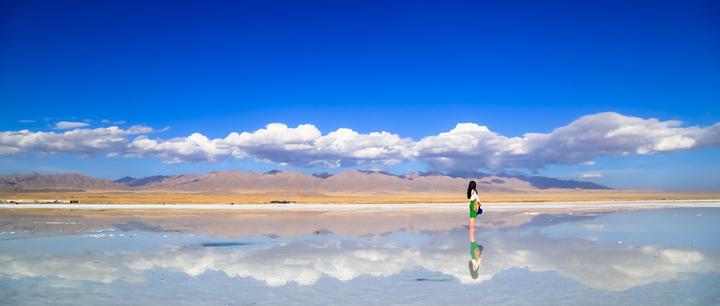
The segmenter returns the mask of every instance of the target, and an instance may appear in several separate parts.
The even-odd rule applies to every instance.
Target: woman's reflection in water
[[[471,256],[470,260],[468,264],[469,269],[472,279],[477,279],[478,275],[478,271],[482,260],[483,254],[483,246],[479,244],[475,241],[475,230],[474,226],[469,228],[470,248],[470,252]]]

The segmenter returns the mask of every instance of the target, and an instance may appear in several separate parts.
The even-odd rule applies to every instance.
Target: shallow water
[[[385,218],[381,212],[354,217],[339,227],[312,216],[303,215],[282,223],[282,230],[219,231],[213,227],[223,219],[183,226],[173,226],[140,217],[130,221],[98,220],[87,218],[32,215],[21,218],[2,216],[0,238],[0,301],[7,305],[68,304],[175,304],[391,304],[477,304],[548,305],[569,304],[720,305],[720,208],[679,208],[653,210],[564,214],[492,213],[481,216],[478,229],[471,233],[462,222],[432,213],[388,218],[386,222],[409,223],[386,231],[357,229],[365,224],[361,218]],[[482,247],[482,258],[476,277],[472,277],[469,266],[471,237]]]

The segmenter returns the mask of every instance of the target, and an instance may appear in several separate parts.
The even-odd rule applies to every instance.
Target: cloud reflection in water
[[[212,271],[219,271],[230,277],[251,278],[272,287],[294,283],[304,286],[314,285],[323,275],[342,281],[349,281],[362,276],[387,277],[418,268],[452,277],[463,284],[479,283],[491,280],[496,274],[515,268],[526,269],[532,272],[554,272],[592,288],[619,291],[643,285],[677,279],[688,273],[717,272],[719,259],[717,252],[661,247],[602,244],[589,240],[574,238],[554,239],[536,232],[497,231],[478,233],[478,242],[484,246],[484,257],[477,279],[472,279],[467,270],[468,254],[467,230],[458,229],[441,232],[409,233],[402,235],[383,235],[351,238],[332,234],[306,239],[281,239],[259,244],[230,243],[233,247],[167,246],[150,250],[64,255],[18,255],[7,250],[0,252],[0,276],[13,279],[39,277],[72,282],[83,281],[103,283],[144,281],[144,273],[157,269],[183,273],[193,277]]]

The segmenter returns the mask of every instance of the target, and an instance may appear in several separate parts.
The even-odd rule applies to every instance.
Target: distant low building
[[[0,203],[7,204],[76,204],[80,202],[77,200],[37,200],[15,199],[0,199]]]

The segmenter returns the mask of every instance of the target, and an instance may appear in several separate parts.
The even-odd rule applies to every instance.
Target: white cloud
[[[124,123],[128,123],[127,122],[123,120],[113,121],[106,119],[102,119],[100,122],[103,124],[121,125],[126,124]]]
[[[77,122],[65,121],[61,121],[56,123],[54,129],[62,130],[80,128],[89,126],[89,123],[85,122]]]
[[[146,134],[152,132],[151,128],[143,126],[133,126],[125,130],[112,125],[112,127],[89,129],[75,129],[61,133],[51,132],[34,132],[27,130],[4,132],[0,132],[0,154],[20,154],[33,151],[43,154],[76,154],[92,156],[102,153],[124,152],[128,143],[128,136],[133,135]]]
[[[559,128],[548,134],[526,134],[524,138],[528,153],[539,155],[539,160],[525,163],[538,167],[550,164],[573,164],[586,161],[602,156],[618,156],[634,154],[651,154],[659,152],[693,148],[700,145],[696,142],[717,126],[708,128],[692,127],[682,128],[680,122],[674,120],[662,121],[652,118],[648,119],[626,116],[616,113],[608,112],[584,116],[566,126]]]
[[[416,143],[413,149],[416,158],[429,164],[434,168],[445,169],[475,169],[479,167],[496,168],[501,168],[508,156],[519,155],[526,153],[522,140],[516,137],[511,138],[503,136],[491,131],[488,127],[470,123],[460,123],[453,129],[435,136],[426,137]]]
[[[603,177],[603,173],[599,172],[588,172],[584,173],[582,173],[578,176],[581,178],[588,179],[598,178],[602,178]]]
[[[196,162],[201,161],[216,161],[218,157],[230,155],[233,149],[227,146],[223,140],[219,139],[210,140],[204,135],[198,133],[194,133],[187,137],[181,137],[170,139],[165,141],[161,141],[142,136],[135,139],[129,144],[126,155],[132,157],[153,156],[158,157],[169,163],[177,163],[187,161],[192,161]]]
[[[24,119],[22,120],[18,120],[19,123],[34,123],[37,121],[33,120]]]
[[[237,149],[233,154],[237,157],[249,156],[262,160],[295,165],[310,166],[350,166],[366,163],[394,164],[408,159],[408,149],[412,143],[411,139],[405,138],[386,132],[372,132],[368,134],[362,134],[350,129],[342,128],[324,135],[312,124],[303,124],[291,129],[284,124],[274,123],[253,132],[232,133],[223,140],[229,145]]]
[[[424,138],[416,144],[416,158],[442,169],[470,169],[482,167],[493,169],[515,168],[538,169],[554,164],[578,164],[587,163],[599,157],[639,154],[643,155],[669,151],[716,146],[720,146],[720,123],[709,127],[681,127],[681,122],[673,120],[663,121],[654,118],[646,119],[608,112],[584,116],[549,133],[528,133],[520,137],[506,137],[490,131],[486,127],[473,124],[460,124],[449,132]]]
[[[609,112],[584,116],[548,133],[527,133],[522,136],[505,136],[492,131],[486,126],[473,123],[459,123],[452,130],[423,138],[418,141],[385,131],[362,133],[346,128],[340,128],[325,134],[312,124],[301,124],[293,128],[281,123],[273,123],[255,131],[231,132],[224,138],[209,138],[198,131],[188,136],[169,139],[150,138],[150,129],[139,131],[134,126],[124,131],[115,126],[97,129],[76,128],[64,133],[19,131],[11,132],[0,132],[0,154],[16,154],[33,151],[49,154],[62,153],[78,153],[88,155],[100,153],[139,157],[157,157],[169,163],[215,161],[224,158],[249,158],[286,165],[332,167],[365,165],[369,167],[407,162],[422,162],[437,170],[468,170],[482,168],[497,170],[517,168],[536,170],[551,165],[594,164],[593,160],[599,157],[654,154],[671,151],[720,146],[720,123],[707,127],[683,127],[679,121],[671,120],[646,119]],[[57,122],[56,129],[70,129],[74,126],[85,127],[87,122]],[[130,142],[128,135],[143,135]]]

